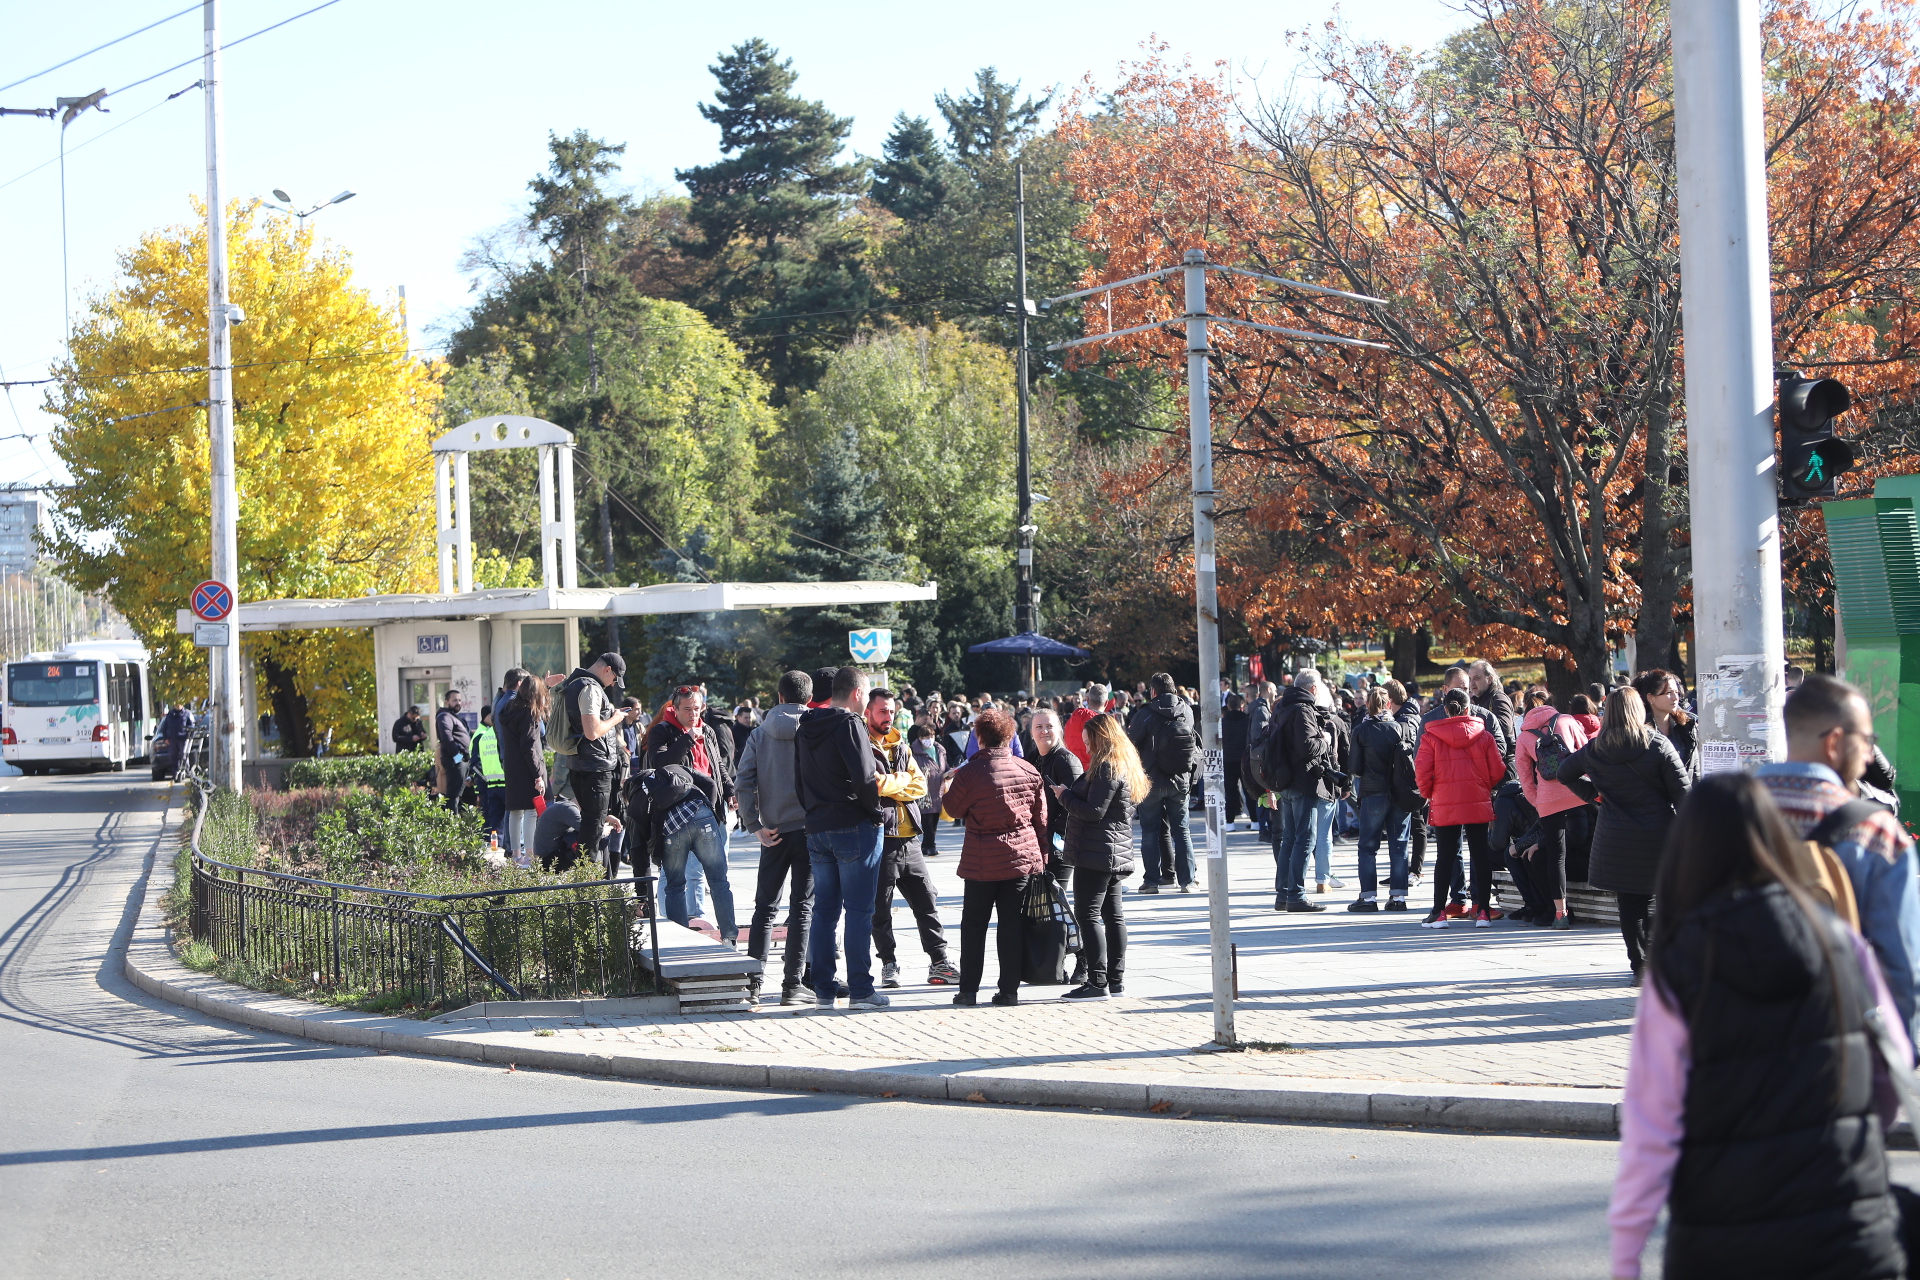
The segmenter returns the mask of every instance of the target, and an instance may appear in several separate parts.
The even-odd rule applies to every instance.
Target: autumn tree
[[[1211,258],[1388,299],[1380,308],[1216,277],[1214,311],[1381,341],[1392,355],[1362,355],[1216,326],[1213,358],[1222,504],[1245,517],[1223,535],[1230,571],[1222,592],[1264,626],[1303,616],[1360,627],[1423,625],[1500,649],[1523,646],[1570,656],[1582,681],[1604,676],[1609,643],[1635,627],[1648,662],[1668,655],[1685,568],[1677,242],[1665,10],[1651,3],[1557,5],[1501,0],[1477,7],[1475,28],[1431,59],[1347,41],[1334,30],[1309,48],[1329,93],[1313,107],[1270,106],[1242,115],[1219,81],[1149,62],[1119,89],[1108,112],[1075,125],[1075,173],[1093,209],[1084,232],[1112,277],[1133,274],[1203,246]],[[1823,119],[1836,127],[1824,137],[1863,168],[1894,159],[1913,89],[1899,52],[1906,16],[1823,25],[1797,4],[1776,4],[1768,18],[1775,173],[1790,153],[1779,141]],[[1811,329],[1844,360],[1901,358],[1909,348],[1902,323],[1868,324],[1872,309],[1848,275],[1910,298],[1911,182],[1870,195],[1776,181],[1776,237],[1801,236],[1810,261],[1845,265]],[[1115,329],[1179,313],[1169,290],[1139,289],[1114,304]],[[1886,122],[1889,136],[1840,137],[1846,119]],[[1133,346],[1172,363],[1174,341],[1142,336]]]
[[[228,212],[229,289],[248,319],[233,331],[233,386],[241,599],[245,600],[430,590],[433,584],[431,442],[439,390],[430,369],[409,357],[397,308],[381,304],[353,282],[349,258],[288,218],[264,217],[256,204],[235,204]],[[207,570],[210,511],[205,361],[207,321],[205,222],[148,234],[120,256],[118,279],[87,305],[46,406],[61,419],[51,443],[74,481],[63,493],[54,552],[68,581],[108,596],[153,653],[157,693],[166,699],[194,697],[206,680],[205,656],[175,631],[175,615]],[[315,742],[331,735],[335,750],[376,750],[371,635],[363,629],[250,634],[244,641],[290,754],[310,754]]]

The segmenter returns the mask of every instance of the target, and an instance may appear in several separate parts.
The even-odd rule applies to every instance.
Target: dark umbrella
[[[1069,645],[1032,632],[1023,632],[1016,635],[971,646],[968,651],[974,653],[1012,654],[1034,657],[1050,656],[1085,659],[1092,656],[1090,651]]]

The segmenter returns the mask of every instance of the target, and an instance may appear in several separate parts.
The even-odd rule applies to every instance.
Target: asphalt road
[[[598,1277],[642,1273],[784,1277],[1151,1277],[1606,1276],[1604,1208],[1616,1150],[1611,1142],[1534,1136],[1472,1135],[682,1088],[393,1056],[265,1036],[194,1015],[140,994],[119,974],[119,948],[145,874],[166,874],[160,822],[170,792],[131,773],[0,781],[0,1277]]]

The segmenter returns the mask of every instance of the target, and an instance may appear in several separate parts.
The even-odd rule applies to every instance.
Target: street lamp
[[[329,199],[303,211],[295,209],[292,197],[282,189],[274,188],[270,193],[283,203],[277,204],[270,201],[264,202],[268,207],[294,215],[300,224],[304,224],[305,219],[330,206],[339,204],[354,197],[357,193],[351,190],[344,190]]]

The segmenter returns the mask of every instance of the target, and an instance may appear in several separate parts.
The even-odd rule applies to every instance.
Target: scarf
[[[707,748],[703,721],[697,721],[693,728],[680,723],[675,709],[669,706],[663,717],[666,722],[688,734],[693,742],[689,763],[693,769],[709,777],[714,777],[714,771]]]

